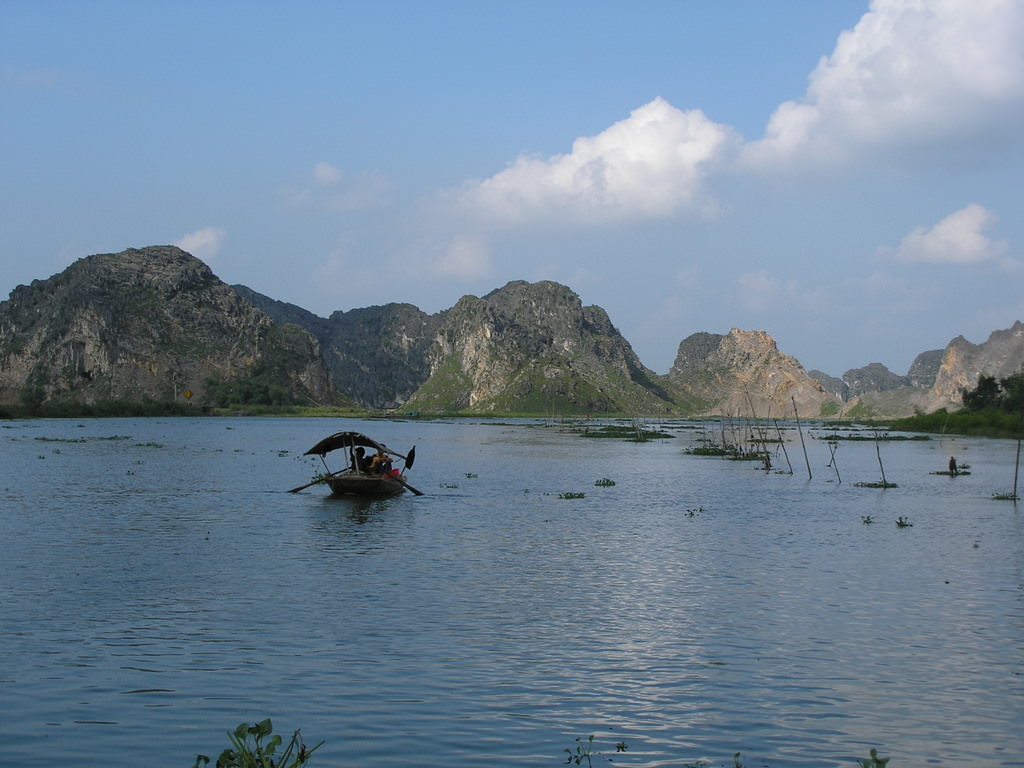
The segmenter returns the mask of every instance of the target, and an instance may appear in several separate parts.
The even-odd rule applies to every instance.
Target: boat
[[[327,472],[311,482],[293,489],[289,492],[296,492],[321,482],[326,484],[334,495],[383,496],[399,495],[408,489],[416,495],[424,495],[405,480],[404,471],[412,468],[415,458],[415,445],[405,456],[360,432],[345,431],[335,433],[321,440],[303,455],[319,455]],[[348,460],[347,466],[337,471],[331,471],[324,456],[336,450],[341,450]],[[403,465],[401,470],[392,466],[396,459],[401,461]]]

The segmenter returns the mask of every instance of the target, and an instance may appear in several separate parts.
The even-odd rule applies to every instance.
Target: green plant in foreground
[[[593,758],[601,754],[593,749],[594,736],[592,734],[584,741],[582,737],[577,737],[575,750],[569,749],[564,750],[568,755],[566,764],[574,764],[578,766],[586,765],[588,768],[592,768],[593,764]],[[616,753],[621,753],[627,750],[628,746],[625,742],[620,740],[615,746]]]
[[[872,748],[870,751],[870,756],[869,758],[858,761],[858,765],[862,768],[886,768],[887,765],[891,758],[879,758],[876,749]]]
[[[272,720],[268,718],[251,726],[247,723],[242,723],[232,732],[227,732],[232,746],[222,751],[215,764],[216,768],[297,768],[306,764],[310,757],[324,742],[322,741],[311,749],[307,749],[300,736],[300,731],[296,730],[284,751],[275,759],[274,754],[283,742],[281,735],[272,735]],[[198,754],[192,768],[199,768],[201,762],[205,767],[211,762],[207,755]],[[263,739],[270,737],[265,743]]]

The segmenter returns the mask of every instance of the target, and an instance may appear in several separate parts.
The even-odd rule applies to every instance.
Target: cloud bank
[[[699,110],[682,111],[660,97],[634,110],[628,117],[593,136],[577,137],[568,153],[548,157],[520,156],[507,168],[482,181],[468,182],[457,196],[462,212],[478,220],[506,226],[541,221],[557,221],[565,225],[617,222],[690,213],[708,214],[721,208],[709,191],[710,182],[726,174],[833,169],[854,161],[898,162],[916,148],[941,147],[951,157],[959,142],[1001,136],[1006,142],[1020,142],[1016,127],[1024,118],[1024,5],[1017,0],[876,0],[854,28],[840,34],[832,54],[822,58],[811,75],[803,98],[782,103],[770,117],[763,137],[746,143],[732,127],[715,122]]]
[[[570,153],[546,158],[520,156],[510,167],[485,180],[471,184],[460,195],[463,206],[493,220],[513,222],[531,218],[556,218],[588,223],[604,220],[667,215],[685,208],[707,208],[715,205],[702,184],[711,166],[725,154],[736,139],[733,130],[710,120],[699,110],[681,111],[659,97],[633,111],[630,116],[594,136],[577,138]]]
[[[744,146],[742,159],[747,166],[776,168],[780,166],[847,162],[893,148],[959,140],[983,133],[1007,136],[1024,113],[1024,5],[1016,0],[875,0],[855,28],[841,34],[831,55],[822,59],[810,76],[804,99],[782,103],[769,120],[763,138]]]

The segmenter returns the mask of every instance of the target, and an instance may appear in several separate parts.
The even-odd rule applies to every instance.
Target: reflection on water
[[[700,431],[670,424],[674,439],[639,444],[583,437],[540,424],[349,423],[391,444],[419,446],[411,481],[427,495],[377,499],[332,498],[319,487],[286,494],[317,470],[301,452],[338,426],[327,420],[207,419],[8,422],[0,432],[3,460],[0,697],[3,764],[50,767],[87,754],[89,764],[134,766],[142,749],[170,765],[190,765],[197,753],[218,754],[235,724],[271,716],[282,734],[300,726],[309,740],[328,740],[314,759],[321,766],[557,765],[577,737],[592,734],[617,765],[727,764],[737,750],[749,766],[850,766],[874,745],[895,764],[1021,765],[1024,552],[1019,507],[990,499],[1012,483],[1014,452],[1010,442],[946,438],[923,442],[828,444],[810,429],[804,434],[813,478],[808,480],[798,437],[789,434],[793,474],[778,450],[768,474],[752,464],[683,455]],[[951,454],[971,464],[971,476],[937,477]],[[879,457],[894,490],[857,488],[879,477]]]

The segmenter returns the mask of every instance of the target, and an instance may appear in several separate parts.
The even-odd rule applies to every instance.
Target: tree
[[[1001,400],[1001,387],[994,376],[980,375],[977,386],[972,391],[963,391],[963,401],[966,408],[973,411],[983,410],[987,408],[998,408]]]

